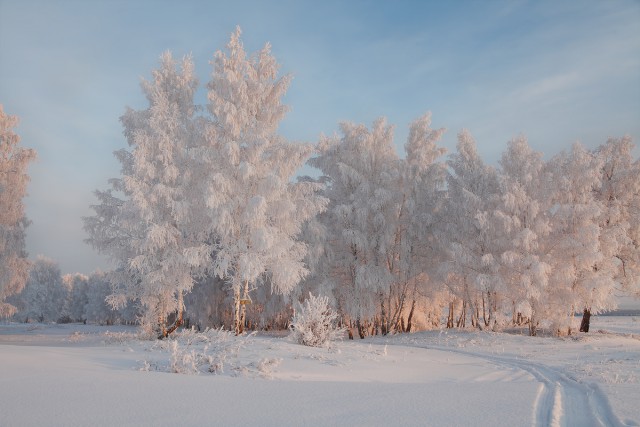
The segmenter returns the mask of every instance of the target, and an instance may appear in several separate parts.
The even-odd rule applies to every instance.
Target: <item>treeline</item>
[[[276,132],[287,108],[280,102],[292,78],[280,76],[269,45],[254,54],[245,54],[238,29],[232,36],[227,51],[217,51],[204,107],[193,103],[198,84],[190,56],[178,63],[165,53],[151,81],[142,84],[149,106],[141,110],[128,109],[121,119],[129,147],[116,153],[123,170],[107,191],[98,191],[95,215],[84,220],[92,245],[118,263],[110,277],[113,288],[108,300],[113,307],[123,308],[129,300],[140,301],[145,325],[162,338],[193,316],[201,325],[224,324],[241,333],[245,327],[283,327],[291,316],[290,301],[309,293],[329,296],[344,323],[362,336],[436,326],[492,328],[526,324],[532,336],[540,326],[549,326],[558,334],[571,333],[573,315],[578,311],[587,316],[615,306],[615,291],[638,295],[640,279],[640,162],[633,158],[631,138],[613,139],[592,151],[578,144],[547,161],[521,137],[509,142],[496,168],[487,165],[477,153],[475,141],[467,131],[460,132],[456,152],[445,157],[445,150],[437,145],[445,129],[432,129],[430,113],[412,122],[403,159],[396,154],[392,128],[381,118],[370,127],[342,122],[339,135],[321,138],[316,146],[288,142]],[[305,162],[320,171],[320,178],[293,179]]]
[[[27,282],[21,292],[8,298],[8,302],[17,308],[12,317],[13,321],[24,322],[50,322],[63,323],[80,322],[104,325],[123,324],[137,324],[139,314],[134,303],[121,310],[114,310],[106,303],[106,298],[111,292],[111,286],[105,273],[98,271],[87,276],[79,273],[62,275],[58,264],[53,260],[43,257],[39,257],[32,263]]]
[[[508,142],[496,168],[484,163],[469,132],[459,132],[456,152],[448,155],[438,144],[445,130],[432,128],[429,113],[411,123],[403,159],[396,154],[392,127],[380,118],[370,126],[342,122],[338,135],[322,137],[316,145],[291,143],[278,133],[278,127],[288,108],[281,103],[292,77],[280,75],[268,44],[256,54],[246,54],[237,29],[225,50],[216,52],[205,105],[194,104],[199,85],[190,56],[176,62],[168,52],[162,56],[159,68],[141,85],[149,106],[140,110],[127,109],[121,120],[129,147],[114,153],[121,164],[121,175],[110,180],[110,188],[96,192],[95,214],[84,219],[90,245],[116,262],[115,270],[86,281],[88,290],[105,289],[106,302],[128,321],[127,307],[135,307],[145,328],[162,338],[187,322],[197,326],[226,326],[241,334],[245,328],[285,328],[293,315],[292,302],[312,293],[327,297],[352,335],[384,334],[436,327],[471,327],[491,329],[526,325],[533,336],[543,326],[558,334],[573,333],[573,314],[583,312],[582,330],[588,331],[588,316],[615,307],[617,292],[640,296],[640,160],[634,158],[631,137],[613,138],[592,151],[578,144],[546,161],[522,136]],[[67,316],[72,320],[90,319],[56,303],[58,314],[33,311],[29,316],[52,320]],[[319,178],[294,178],[305,163],[321,172]],[[60,280],[70,299],[77,280],[81,290],[84,278]]]

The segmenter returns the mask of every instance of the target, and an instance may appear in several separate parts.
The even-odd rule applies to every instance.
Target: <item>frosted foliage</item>
[[[280,102],[289,84],[290,76],[278,77],[278,64],[270,53],[269,44],[256,54],[247,55],[242,46],[239,27],[231,37],[226,53],[219,50],[215,55],[213,76],[208,86],[209,110],[216,120],[205,133],[205,144],[202,166],[209,181],[207,203],[210,223],[216,237],[214,272],[220,277],[229,280],[235,290],[257,285],[266,278],[274,292],[286,294],[290,292],[308,272],[303,262],[307,246],[297,240],[303,224],[324,208],[327,200],[316,195],[319,185],[307,182],[291,183],[293,176],[311,154],[313,149],[311,145],[290,143],[276,133],[277,127],[287,110]]]
[[[407,156],[402,165],[402,184],[403,200],[400,206],[400,218],[401,226],[406,235],[400,240],[405,243],[399,247],[402,270],[407,277],[413,276],[416,272],[407,271],[411,264],[417,264],[434,266],[433,262],[440,258],[441,252],[435,240],[440,223],[439,212],[442,211],[445,193],[446,165],[438,159],[446,153],[446,149],[436,146],[446,129],[431,129],[431,114],[428,113],[411,123],[408,140],[405,146]]]
[[[208,98],[210,102],[208,106],[210,111],[222,128],[222,132],[232,140],[243,141],[254,139],[269,139],[274,136],[278,125],[289,109],[280,102],[287,90],[291,80],[290,74],[277,79],[279,65],[271,54],[271,46],[267,43],[261,51],[248,57],[240,39],[241,31],[239,26],[232,35],[228,46],[228,55],[221,51],[216,52],[213,63],[215,68],[209,87]],[[233,147],[229,147],[234,154],[239,152]]]
[[[388,295],[392,280],[392,273],[387,262],[392,256],[394,238],[398,223],[399,207],[402,195],[399,191],[400,163],[393,146],[393,129],[382,119],[378,119],[369,131],[366,126],[347,123],[340,124],[343,137],[322,138],[319,144],[319,156],[310,160],[310,164],[320,169],[329,183],[326,194],[331,200],[328,213],[323,219],[328,231],[330,244],[326,261],[328,273],[335,285],[335,292],[344,312],[352,317],[365,319],[375,314],[378,295]]]
[[[215,54],[213,75],[209,84],[207,109],[194,105],[194,94],[198,86],[189,56],[179,64],[167,53],[162,56],[160,68],[154,71],[152,80],[141,85],[150,106],[140,111],[128,109],[121,119],[130,149],[117,151],[116,156],[122,165],[122,176],[111,181],[111,189],[96,193],[100,203],[92,208],[97,214],[85,219],[85,227],[91,236],[88,242],[117,261],[118,269],[111,277],[113,289],[108,302],[119,308],[129,299],[138,299],[146,309],[145,319],[162,322],[172,312],[182,312],[184,294],[190,291],[196,278],[216,275],[230,282],[235,292],[244,291],[243,299],[248,299],[249,288],[268,282],[275,292],[288,293],[308,273],[303,262],[307,245],[297,240],[304,223],[325,207],[326,200],[316,195],[319,185],[312,183],[291,183],[293,176],[314,150],[310,144],[291,144],[275,132],[287,109],[280,101],[290,82],[290,76],[278,77],[278,65],[270,53],[269,45],[254,55],[245,54],[237,28],[228,45],[228,53],[220,51]]]
[[[112,189],[104,192],[96,192],[101,204],[92,207],[97,215],[85,219],[85,227],[91,236],[89,240],[96,248],[117,260],[119,273],[112,275],[113,292],[109,299],[114,308],[119,308],[128,300],[139,300],[146,309],[149,318],[154,318],[161,329],[167,315],[182,308],[182,295],[193,287],[193,276],[204,270],[211,249],[198,238],[189,210],[189,199],[198,197],[190,192],[192,179],[189,150],[195,146],[200,135],[199,126],[195,117],[196,107],[192,100],[198,84],[193,72],[193,61],[187,56],[179,65],[168,52],[161,56],[160,68],[152,72],[152,81],[143,81],[142,88],[149,104],[148,108],[141,110],[128,109],[121,119],[130,150],[121,150],[115,154],[122,165],[122,177],[111,181]]]
[[[88,322],[102,324],[113,324],[116,318],[116,312],[107,304],[106,299],[111,293],[111,287],[106,274],[101,272],[95,272],[88,277],[87,292],[87,302],[85,308],[85,315]]]
[[[554,199],[554,207],[551,217],[551,224],[549,262],[552,266],[551,282],[553,286],[549,289],[550,308],[556,321],[561,322],[562,318],[570,315],[577,310],[588,308],[597,313],[604,309],[612,308],[615,304],[613,292],[615,286],[611,272],[611,259],[605,259],[601,250],[600,237],[601,229],[597,220],[602,214],[601,204],[595,199],[594,189],[600,187],[600,171],[602,167],[602,160],[588,151],[579,144],[575,144],[570,152],[558,155],[551,163],[554,174],[553,181],[557,187]],[[556,301],[562,303],[560,308],[554,307]]]
[[[499,161],[503,172],[501,179],[501,202],[498,207],[499,215],[503,225],[503,246],[505,250],[501,257],[503,264],[502,275],[516,304],[527,303],[531,312],[531,333],[534,334],[540,318],[549,307],[547,298],[548,294],[549,277],[551,269],[546,256],[548,252],[547,244],[550,231],[549,214],[552,204],[552,190],[550,184],[549,174],[543,161],[541,153],[534,152],[529,146],[525,138],[521,137],[509,142],[507,149]]]
[[[69,301],[69,308],[68,312],[70,320],[78,322],[86,321],[86,307],[88,303],[88,285],[89,277],[79,273],[67,274],[62,277],[66,287],[70,290]],[[106,305],[106,301],[102,303]]]
[[[451,170],[447,178],[448,188],[448,196],[445,209],[444,227],[441,232],[447,255],[446,262],[439,267],[449,290],[475,313],[477,301],[485,299],[485,294],[490,300],[488,305],[489,313],[487,323],[495,319],[495,312],[498,308],[495,296],[498,292],[504,292],[504,283],[499,275],[500,239],[501,229],[496,211],[500,201],[499,175],[495,169],[485,164],[478,155],[475,141],[466,129],[458,135],[457,152],[449,156],[448,164]]]
[[[326,184],[325,194],[331,199],[329,208],[308,231],[316,249],[317,258],[313,260],[315,269],[312,284],[325,292],[332,291],[342,315],[361,324],[377,317],[384,333],[401,328],[401,318],[414,306],[419,292],[427,292],[428,276],[425,271],[435,265],[438,259],[438,251],[434,230],[438,221],[436,214],[443,200],[445,167],[436,161],[445,151],[435,145],[445,129],[431,130],[431,114],[427,113],[412,123],[406,144],[407,160],[402,160],[396,155],[393,140],[393,128],[382,119],[376,120],[370,130],[366,126],[347,123],[341,124],[342,137],[322,137],[319,144],[319,155],[308,162],[324,173],[320,181]]]
[[[315,296],[310,293],[304,304],[299,304],[297,309],[291,321],[291,337],[296,342],[307,346],[320,347],[328,346],[332,342],[343,338],[346,329],[337,326],[338,316],[329,305],[329,299],[325,296]]]
[[[444,127],[436,130],[431,129],[431,113],[429,112],[424,115],[413,122],[410,127],[408,140],[405,146],[407,161],[411,167],[416,168],[418,173],[427,171],[431,166],[435,164],[439,157],[445,154],[446,149],[437,146],[436,144],[442,137],[445,131]]]
[[[597,200],[603,205],[599,219],[601,230],[600,240],[604,258],[614,264],[610,266],[614,271],[614,280],[622,285],[623,291],[640,298],[640,159],[634,160],[632,155],[633,145],[629,136],[618,139],[609,139],[607,143],[598,148],[595,153],[602,163],[600,179],[600,185],[595,191]]]
[[[25,321],[54,322],[62,319],[69,314],[69,303],[71,288],[70,283],[63,280],[58,264],[54,260],[39,256],[30,268],[28,281],[21,293],[15,296],[16,304],[18,310],[15,314],[16,320]]]
[[[198,320],[227,322],[232,313],[218,308],[232,300],[236,335],[242,333],[247,311],[256,325],[273,313],[281,313],[292,291],[297,298],[310,290],[329,297],[346,324],[358,326],[360,333],[409,331],[419,315],[436,327],[446,305],[449,309],[448,326],[464,326],[468,315],[473,326],[495,328],[512,313],[513,324],[526,322],[534,335],[538,326],[552,322],[558,329],[568,327],[575,310],[601,311],[613,307],[614,289],[640,296],[640,161],[632,158],[631,138],[612,139],[592,152],[578,145],[547,162],[521,136],[509,142],[496,169],[484,163],[469,132],[459,133],[457,149],[443,164],[444,149],[437,146],[445,130],[432,128],[430,112],[411,123],[403,160],[396,155],[392,128],[381,118],[368,126],[344,122],[335,136],[321,136],[317,146],[288,142],[277,130],[288,109],[282,102],[292,77],[282,74],[268,44],[256,53],[245,53],[238,27],[224,50],[214,53],[205,107],[193,104],[198,84],[190,57],[178,63],[166,52],[150,81],[141,84],[149,106],[140,110],[128,109],[121,119],[129,147],[115,153],[122,166],[121,176],[111,180],[108,190],[96,192],[95,215],[84,220],[90,244],[116,261],[117,268],[104,277],[112,289],[105,299],[117,310],[133,299],[144,307],[143,324],[162,328],[175,313],[183,313],[184,297],[197,281],[203,286],[216,287],[216,292],[200,289],[196,294],[211,297],[216,302],[193,302]],[[24,217],[22,207],[1,210],[0,301],[18,290],[24,278]],[[305,161],[322,172],[318,179],[293,178]],[[80,314],[75,302],[84,298],[79,284],[68,309],[74,318]],[[9,188],[24,188],[26,174],[16,187],[0,181],[3,205]],[[10,131],[3,130],[3,149],[16,138]],[[9,129],[16,123],[3,115],[3,129]],[[6,225],[7,212],[18,225]]]
[[[25,229],[28,224],[24,211],[23,199],[26,194],[26,189],[29,179],[27,172],[27,166],[35,157],[35,150],[19,147],[20,137],[12,130],[19,124],[16,116],[7,115],[0,103],[0,317],[7,317],[15,313],[16,308],[11,304],[5,302],[6,298],[21,291],[27,281],[29,266],[25,249]]]

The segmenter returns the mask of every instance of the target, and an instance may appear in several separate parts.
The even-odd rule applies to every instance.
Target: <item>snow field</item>
[[[329,349],[300,346],[282,337],[256,335],[237,337],[217,330],[201,334],[183,332],[170,341],[137,341],[134,328],[79,325],[36,325],[8,324],[0,326],[0,426],[221,425],[303,425],[540,426],[637,425],[640,420],[640,352],[639,327],[632,333],[607,332],[563,338],[528,337],[513,334],[460,331],[431,331],[335,343]],[[210,374],[206,363],[182,374],[172,374],[176,367],[193,367],[188,363],[176,365],[175,360],[190,354],[216,356],[220,369]],[[594,330],[606,328],[630,331],[636,324],[629,318],[595,318]]]

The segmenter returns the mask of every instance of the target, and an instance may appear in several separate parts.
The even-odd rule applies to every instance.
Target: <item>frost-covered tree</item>
[[[191,59],[187,57],[182,61],[180,70],[169,52],[161,56],[160,68],[154,71],[152,81],[144,81],[141,86],[150,106],[142,110],[128,109],[121,119],[130,150],[116,153],[122,164],[123,178],[112,183],[114,190],[121,190],[126,197],[120,200],[112,191],[97,194],[102,203],[94,208],[97,215],[86,220],[86,227],[92,236],[90,240],[97,248],[112,255],[119,263],[119,273],[112,278],[116,287],[110,301],[116,309],[122,307],[126,300],[138,299],[145,308],[145,322],[161,337],[165,337],[181,324],[184,307],[183,296],[193,285],[194,270],[207,261],[208,248],[202,249],[201,243],[193,239],[190,226],[189,197],[195,197],[190,191],[192,179],[188,150],[195,145],[199,137],[198,127],[194,117],[196,110],[193,99],[197,84]],[[172,313],[177,313],[174,320],[169,323],[168,316]]]
[[[15,313],[16,308],[5,301],[8,296],[18,293],[22,290],[28,278],[29,272],[29,265],[25,248],[25,229],[28,224],[24,211],[23,199],[26,194],[26,189],[29,178],[27,174],[27,166],[35,157],[35,150],[19,147],[20,138],[13,130],[18,122],[18,117],[7,115],[0,103],[0,317],[8,317]]]
[[[509,142],[507,148],[500,160],[501,172],[501,199],[497,209],[502,223],[501,251],[500,262],[501,279],[514,301],[514,305],[518,311],[526,311],[529,318],[529,331],[532,336],[536,335],[539,324],[550,308],[548,299],[551,268],[547,256],[548,252],[547,239],[551,230],[549,215],[552,203],[552,190],[550,177],[541,153],[532,150],[523,136]]]
[[[201,264],[199,244],[192,239],[189,227],[189,186],[191,179],[187,150],[194,145],[199,135],[194,120],[195,108],[193,99],[197,84],[193,71],[193,63],[188,56],[182,61],[181,70],[168,52],[162,56],[160,69],[153,71],[153,82],[143,82],[142,87],[149,103],[149,108],[138,111],[128,109],[122,119],[127,139],[132,148],[133,174],[124,177],[124,184],[146,227],[140,238],[131,241],[135,256],[131,258],[129,267],[136,272],[138,282],[127,293],[139,299],[149,315],[148,322],[158,325],[157,335],[165,337],[181,324],[184,308],[183,295],[193,287],[193,267]],[[168,325],[167,316],[173,312],[177,313],[175,320]]]
[[[394,275],[394,284],[390,292],[388,324],[382,328],[391,331],[410,331],[413,323],[420,296],[434,295],[438,281],[435,273],[443,254],[439,231],[443,222],[443,209],[445,198],[446,165],[438,159],[445,154],[446,149],[436,146],[446,129],[431,129],[431,113],[428,112],[411,123],[408,138],[405,145],[406,159],[401,162],[401,169],[399,191],[402,195],[399,208],[392,253],[390,258],[391,270]]]
[[[107,302],[108,296],[112,293],[111,284],[108,275],[100,271],[96,271],[89,275],[87,282],[87,302],[85,306],[85,311],[86,321],[91,323],[104,325],[105,324],[111,325],[115,323],[117,315],[117,311],[112,308]]]
[[[634,146],[629,136],[621,138],[612,138],[594,152],[602,160],[602,167],[600,173],[600,185],[595,192],[596,199],[602,203],[602,208],[599,223],[601,230],[601,246],[606,262],[612,262],[611,266],[613,279],[620,284],[622,291],[630,295],[640,298],[640,159],[633,160],[632,150]]]
[[[84,220],[92,245],[115,260],[118,266],[109,276],[115,289],[109,299],[113,307],[120,307],[129,299],[139,300],[145,308],[145,323],[156,327],[159,336],[165,336],[183,321],[184,294],[191,290],[195,280],[206,280],[206,275],[216,275],[230,282],[234,293],[236,331],[241,332],[245,310],[241,303],[250,301],[249,291],[255,286],[268,282],[277,293],[288,293],[307,272],[302,260],[307,247],[297,240],[302,224],[323,208],[325,200],[315,194],[318,186],[312,183],[292,183],[291,178],[312,152],[311,145],[289,143],[277,134],[277,127],[287,109],[280,103],[290,81],[290,76],[277,78],[278,66],[271,54],[269,44],[257,54],[247,57],[240,41],[240,29],[232,35],[228,56],[221,51],[216,54],[213,77],[209,87],[208,115],[199,115],[193,99],[197,85],[191,60],[186,57],[180,71],[169,54],[163,55],[160,69],[153,72],[153,81],[142,84],[150,106],[140,111],[128,110],[122,119],[130,149],[115,153],[122,164],[122,177],[111,181],[111,190],[96,193],[100,203],[92,207],[97,214]]]
[[[204,195],[210,215],[210,227],[215,244],[213,272],[229,282],[234,296],[235,333],[243,333],[246,304],[251,300],[250,291],[259,285],[268,284],[275,293],[288,294],[308,272],[303,262],[307,246],[297,239],[303,224],[324,208],[326,200],[317,195],[318,184],[306,182],[291,183],[292,178],[313,152],[313,147],[308,144],[290,143],[277,133],[277,127],[288,109],[281,102],[291,80],[289,75],[278,77],[278,65],[271,53],[269,44],[255,54],[247,56],[241,42],[239,27],[231,36],[227,53],[219,51],[215,54],[213,75],[208,87],[208,109],[213,118],[205,132],[206,145],[198,152],[208,193]]]
[[[498,292],[503,290],[503,282],[498,274],[499,266],[499,251],[497,235],[501,230],[494,213],[500,197],[499,178],[495,169],[485,164],[478,154],[475,141],[467,131],[462,131],[458,136],[457,152],[450,155],[447,163],[450,171],[447,180],[447,198],[441,240],[446,243],[447,259],[440,267],[446,283],[452,294],[462,301],[462,310],[457,322],[458,326],[464,326],[467,313],[470,310],[472,325],[480,327],[480,305],[483,310],[483,321],[486,326],[495,325],[498,300]],[[452,301],[449,307],[448,327],[454,327],[454,311],[456,303]]]
[[[68,315],[68,301],[71,289],[64,283],[59,266],[55,261],[39,255],[38,258],[33,262],[29,272],[29,278],[22,292],[14,297],[19,309],[15,316],[18,320],[25,321],[54,322],[65,319]]]
[[[444,131],[431,129],[431,114],[427,113],[412,123],[406,144],[407,160],[398,159],[394,148],[392,127],[386,125],[384,119],[378,119],[369,130],[366,126],[347,123],[341,124],[342,137],[322,137],[318,148],[319,154],[309,162],[324,174],[319,180],[325,185],[325,194],[330,200],[330,208],[306,229],[314,251],[312,282],[316,291],[326,295],[333,293],[338,310],[349,323],[354,322],[362,338],[369,326],[382,333],[410,330],[420,295],[429,291],[424,287],[432,280],[428,272],[437,262],[439,249],[435,231],[442,204],[445,167],[436,161],[445,151],[436,145]]]
[[[573,314],[578,310],[583,310],[586,316],[615,306],[613,277],[610,273],[612,259],[605,259],[601,246],[599,219],[602,214],[601,204],[594,196],[594,190],[600,187],[600,173],[603,161],[576,142],[569,153],[561,153],[550,162],[555,189],[550,219],[551,231],[549,237],[549,260],[552,270],[548,291],[550,316],[556,333],[571,333]]]
[[[111,307],[116,307],[120,310],[127,310],[134,298],[132,286],[140,282],[138,272],[130,267],[130,261],[135,255],[135,249],[132,244],[133,239],[141,239],[144,234],[145,224],[140,219],[140,213],[138,209],[129,197],[131,192],[127,190],[124,184],[124,176],[132,174],[133,166],[132,157],[129,151],[123,149],[114,153],[122,165],[122,177],[110,179],[110,188],[104,191],[98,190],[94,193],[100,202],[90,207],[95,211],[95,215],[83,218],[85,229],[90,236],[86,241],[100,252],[108,256],[116,266],[114,270],[104,273],[95,273],[104,276],[105,283],[111,286],[110,291],[105,295]],[[153,329],[153,324],[146,323]],[[155,330],[161,327],[157,324]]]
[[[365,336],[365,323],[372,321],[380,309],[380,316],[386,324],[389,308],[386,303],[393,281],[394,245],[403,193],[399,190],[400,174],[400,163],[394,148],[392,127],[387,126],[384,119],[377,119],[370,130],[366,126],[349,123],[341,123],[342,137],[322,138],[319,144],[319,155],[308,162],[321,170],[328,185],[326,192],[330,205],[326,215],[322,216],[327,233],[326,262],[328,266],[324,270],[333,284],[339,311],[355,322],[361,337]]]
[[[68,313],[71,320],[77,322],[82,322],[86,321],[86,308],[88,301],[88,276],[78,273],[67,274],[62,277],[62,279],[66,287],[70,289],[69,306]]]

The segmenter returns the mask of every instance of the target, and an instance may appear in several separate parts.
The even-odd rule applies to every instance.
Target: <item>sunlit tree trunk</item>
[[[454,326],[454,303],[452,300],[449,304],[449,309],[447,321],[447,328],[453,328]]]
[[[243,332],[240,320],[241,315],[240,310],[240,289],[234,287],[234,298],[233,302],[234,306],[234,314],[233,318],[234,326],[235,335],[239,335]]]
[[[167,328],[163,326],[163,338],[165,338],[172,333],[178,328],[183,325],[184,319],[184,297],[182,291],[178,291],[178,309],[175,320],[173,324]]]

